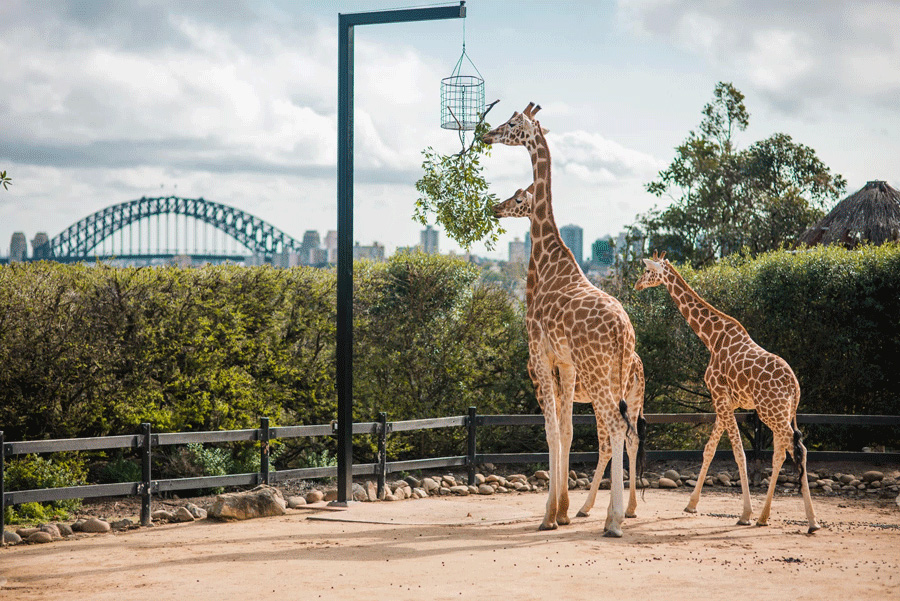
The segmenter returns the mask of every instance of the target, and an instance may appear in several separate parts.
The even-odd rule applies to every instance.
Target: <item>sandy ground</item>
[[[900,512],[895,501],[815,497],[815,509],[825,529],[808,536],[800,496],[776,497],[769,527],[736,526],[741,498],[734,492],[705,491],[696,516],[681,512],[688,499],[687,490],[653,490],[639,504],[637,518],[627,520],[623,539],[601,538],[607,495],[601,494],[592,515],[552,532],[537,531],[547,497],[541,493],[425,499],[388,503],[358,503],[343,511],[313,506],[281,516],[236,523],[199,522],[143,528],[116,534],[88,535],[44,545],[20,545],[0,549],[0,599],[89,600],[147,599],[189,601],[262,598],[293,599],[542,599],[664,599],[668,601],[739,598],[743,600],[900,599]],[[578,509],[586,492],[573,492],[573,508]],[[752,495],[755,512],[762,505],[762,495]]]

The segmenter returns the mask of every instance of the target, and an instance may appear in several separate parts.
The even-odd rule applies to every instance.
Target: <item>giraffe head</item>
[[[485,144],[491,145],[497,143],[513,146],[524,146],[527,140],[533,137],[538,130],[545,134],[549,131],[541,127],[534,115],[542,108],[532,102],[520,113],[515,111],[508,121],[487,133],[482,138]]]
[[[635,284],[634,288],[639,291],[646,288],[658,286],[664,282],[665,266],[668,262],[665,258],[665,251],[660,255],[655,250],[652,259],[643,259],[646,269],[645,271]]]
[[[533,205],[533,195],[534,185],[533,183],[527,187],[529,188],[517,190],[513,196],[506,200],[493,206],[494,215],[499,218],[504,217],[531,217]]]

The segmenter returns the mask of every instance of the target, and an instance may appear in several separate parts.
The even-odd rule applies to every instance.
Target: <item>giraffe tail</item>
[[[805,478],[806,452],[801,431],[798,429],[797,424],[796,416],[794,416],[792,425],[793,435],[793,449],[792,458],[800,478]]]
[[[637,433],[639,441],[636,464],[637,464],[637,472],[638,478],[643,478],[646,461],[646,449],[647,421],[644,417],[642,410],[637,420]]]

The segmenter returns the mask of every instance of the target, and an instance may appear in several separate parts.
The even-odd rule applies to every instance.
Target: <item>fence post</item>
[[[269,417],[260,417],[260,426],[258,438],[260,442],[260,478],[262,484],[270,485],[269,460],[270,451],[269,444]]]
[[[5,540],[4,536],[5,528],[5,485],[4,481],[5,467],[5,455],[6,453],[4,441],[4,432],[0,430],[0,546],[5,546]]]
[[[377,483],[377,494],[379,499],[383,497],[386,481],[386,445],[387,425],[385,412],[378,413],[378,428]]]
[[[151,428],[150,423],[141,423],[142,439],[142,474],[141,509],[140,520],[142,526],[149,526],[151,522]]]
[[[477,415],[476,407],[469,407],[468,412],[467,427],[468,431],[467,442],[467,455],[468,485],[474,485],[475,481],[475,474],[476,468],[475,464],[476,452],[476,413]]]

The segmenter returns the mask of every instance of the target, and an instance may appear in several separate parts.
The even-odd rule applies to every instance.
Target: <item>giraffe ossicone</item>
[[[530,103],[522,113],[515,112],[506,122],[483,136],[484,143],[526,147],[530,155],[534,174],[531,190],[531,234],[532,246],[526,285],[526,326],[529,344],[528,368],[544,418],[550,458],[550,487],[546,511],[540,529],[552,529],[568,523],[568,465],[573,434],[572,413],[577,389],[590,401],[608,433],[612,457],[611,480],[611,500],[605,524],[605,535],[622,537],[621,525],[625,515],[623,500],[623,447],[626,439],[628,409],[625,397],[633,362],[635,337],[630,320],[619,302],[590,283],[563,242],[553,218],[551,191],[551,160],[544,129],[534,117],[540,106]]]
[[[664,253],[644,260],[647,269],[634,285],[636,291],[664,284],[681,314],[711,353],[704,380],[710,392],[716,415],[713,431],[704,449],[703,462],[695,487],[685,511],[695,513],[707,472],[722,433],[727,430],[739,471],[742,489],[743,509],[738,524],[749,525],[751,507],[745,455],[734,411],[738,408],[755,409],[760,420],[772,430],[774,448],[771,475],[765,502],[756,525],[767,525],[778,476],[786,455],[790,453],[798,467],[800,484],[810,533],[820,529],[813,508],[806,473],[806,449],[797,425],[796,414],[800,399],[799,381],[785,360],[759,346],[736,319],[716,309],[691,288],[670,262],[664,259]]]

